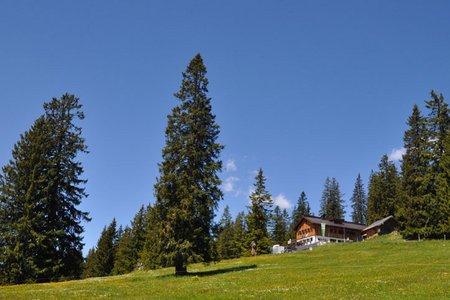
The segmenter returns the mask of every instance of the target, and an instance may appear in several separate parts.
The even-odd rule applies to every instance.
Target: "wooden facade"
[[[335,242],[354,241],[358,241],[362,239],[361,234],[362,231],[367,225],[348,222],[341,220],[329,220],[311,216],[304,216],[295,228],[296,232],[296,239],[298,243],[302,244],[303,241],[309,242],[318,240],[311,237],[324,237],[328,239],[328,241]],[[322,236],[322,223],[325,227],[325,234]]]
[[[397,223],[394,218],[393,216],[389,216],[385,218],[377,221],[371,224],[362,231],[362,235],[364,239],[369,239],[376,236],[393,232],[396,228],[397,227]]]

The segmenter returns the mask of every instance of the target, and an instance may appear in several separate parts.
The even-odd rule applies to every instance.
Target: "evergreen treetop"
[[[311,211],[309,203],[307,199],[307,197],[304,191],[302,191],[299,197],[296,205],[293,210],[292,215],[292,219],[291,226],[293,227],[297,225],[300,221],[303,216],[307,215],[311,215]]]

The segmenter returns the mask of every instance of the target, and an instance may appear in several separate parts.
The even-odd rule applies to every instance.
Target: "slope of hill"
[[[229,299],[244,298],[307,299],[450,299],[450,241],[429,241],[413,242],[403,241],[396,233],[360,243],[337,244],[318,247],[313,250],[281,255],[265,255],[252,258],[229,260],[207,266],[201,264],[191,265],[188,269],[193,275],[182,277],[173,276],[173,268],[144,272],[135,272],[127,275],[57,283],[33,284],[0,287],[0,299],[91,299],[95,298],[138,299],[178,298],[183,299]]]

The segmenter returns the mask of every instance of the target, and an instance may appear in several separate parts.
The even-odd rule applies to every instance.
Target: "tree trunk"
[[[177,257],[175,263],[175,275],[178,276],[182,276],[187,274],[187,269],[186,264],[185,264],[181,255],[177,255]]]

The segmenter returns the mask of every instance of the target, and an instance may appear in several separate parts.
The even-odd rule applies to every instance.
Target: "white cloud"
[[[406,152],[406,149],[402,147],[403,148],[397,149],[395,148],[393,149],[388,157],[389,160],[395,162],[401,160],[403,156]]]
[[[228,172],[233,172],[237,170],[237,167],[234,160],[228,160],[225,165],[225,171]]]
[[[275,197],[274,201],[274,205],[277,206],[278,206],[282,209],[286,208],[287,209],[291,207],[291,205],[289,201],[283,194],[279,194],[279,195]]]
[[[235,182],[239,181],[239,178],[231,176],[230,176],[223,181],[222,186],[224,192],[231,192],[235,191],[234,184],[235,186]]]

